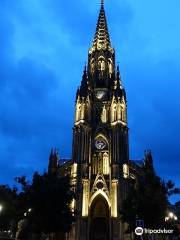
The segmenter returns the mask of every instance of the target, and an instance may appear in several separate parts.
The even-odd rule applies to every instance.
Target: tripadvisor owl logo
[[[135,232],[135,234],[139,236],[143,234],[143,228],[141,227],[136,227]]]

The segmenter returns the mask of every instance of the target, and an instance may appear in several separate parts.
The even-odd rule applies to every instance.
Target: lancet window
[[[108,175],[109,173],[109,158],[108,145],[106,139],[101,136],[100,136],[95,139],[94,146],[95,149],[92,161],[92,174],[103,173],[101,174]]]

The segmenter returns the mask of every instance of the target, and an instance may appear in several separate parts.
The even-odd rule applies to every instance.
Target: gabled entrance
[[[89,240],[109,240],[109,222],[110,213],[108,204],[106,200],[103,196],[99,195],[93,200],[93,201],[91,205],[90,212],[90,230],[89,235],[90,233]]]

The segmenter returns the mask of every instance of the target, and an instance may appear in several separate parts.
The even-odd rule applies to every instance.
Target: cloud
[[[1,90],[0,99],[1,104],[0,113],[1,122],[0,127],[0,148],[1,152],[0,163],[1,175],[0,182],[12,183],[12,179],[16,176],[22,174],[26,174],[30,175],[34,171],[38,169],[42,171],[47,165],[50,148],[56,146],[61,146],[64,155],[71,153],[68,147],[72,144],[64,145],[63,140],[72,138],[69,133],[71,128],[72,118],[68,116],[68,112],[64,104],[64,97],[58,91],[61,80],[54,71],[38,58],[35,60],[30,55],[22,56],[17,58],[15,44],[20,48],[19,42],[14,42],[17,38],[17,22],[13,20],[17,13],[13,11],[12,16],[5,15],[7,6],[4,1],[3,10],[4,15],[2,15],[3,20],[0,24],[0,35],[2,38],[0,52],[0,92]],[[65,130],[64,121],[68,125],[69,131]],[[65,112],[63,115],[61,111]]]
[[[131,158],[141,158],[144,149],[151,149],[153,153],[156,170],[161,177],[167,179],[171,179],[176,182],[177,185],[180,185],[179,172],[179,160],[180,156],[179,141],[179,136],[180,132],[179,127],[180,112],[179,103],[179,84],[180,74],[177,59],[169,57],[158,62],[153,62],[147,58],[145,62],[134,62],[134,65],[129,65],[128,68],[127,81],[129,86],[126,86],[128,90],[129,121],[130,131],[130,140]]]

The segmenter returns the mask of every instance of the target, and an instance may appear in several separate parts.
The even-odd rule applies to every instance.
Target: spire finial
[[[101,0],[101,7],[104,7],[104,0]]]
[[[111,44],[108,30],[106,17],[105,15],[104,4],[104,0],[102,0],[100,1],[101,5],[99,15],[97,23],[96,30],[93,42],[93,48],[92,50],[96,49],[98,50],[102,49],[104,50],[110,48],[111,48]]]
[[[87,68],[87,64],[85,60],[84,70],[86,73]]]

